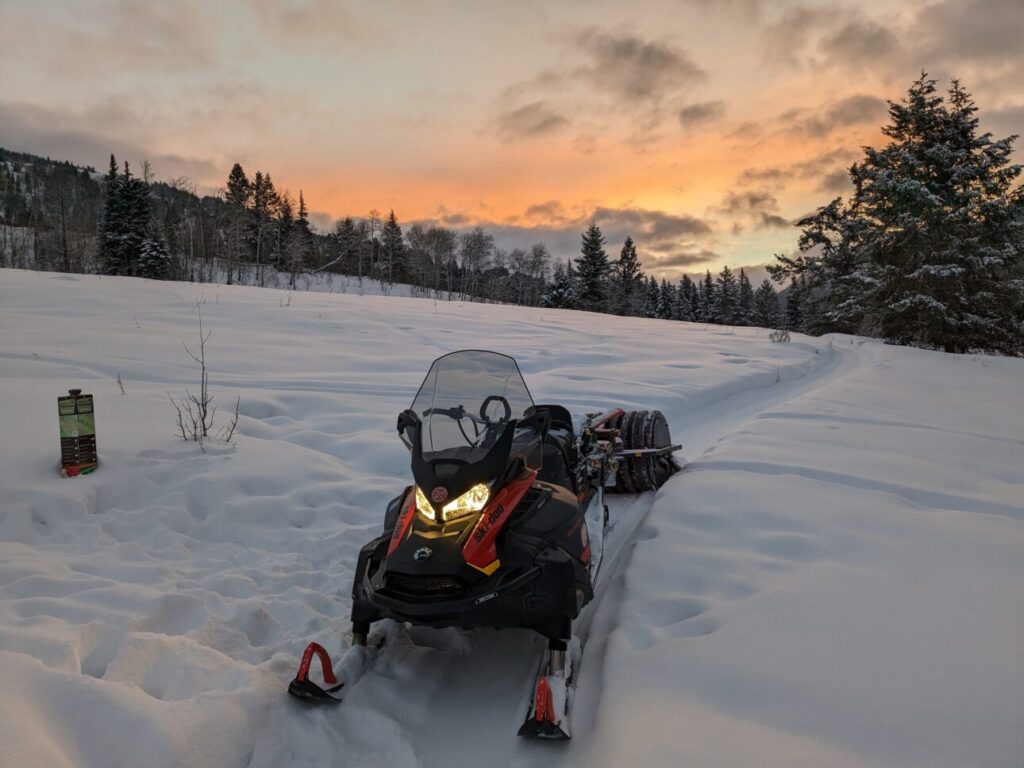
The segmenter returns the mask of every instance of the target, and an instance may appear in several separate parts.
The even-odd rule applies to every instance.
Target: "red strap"
[[[535,721],[540,722],[547,720],[554,721],[554,710],[551,692],[546,675],[538,679],[538,682],[535,695]]]
[[[317,643],[313,642],[308,645],[301,660],[296,680],[303,681],[308,680],[308,674],[313,654],[317,655],[321,663],[324,681],[328,684],[336,684],[337,680],[333,672],[332,664],[329,655],[325,649]]]

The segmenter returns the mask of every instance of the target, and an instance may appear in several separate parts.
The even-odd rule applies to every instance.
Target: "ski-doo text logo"
[[[414,561],[418,563],[424,563],[430,560],[433,554],[432,548],[426,547],[421,547],[414,552],[413,557]]]
[[[486,536],[488,531],[502,515],[505,510],[504,505],[498,504],[478,526],[473,535],[474,539],[478,542],[482,541]]]

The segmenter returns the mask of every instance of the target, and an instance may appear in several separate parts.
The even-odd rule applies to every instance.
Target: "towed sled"
[[[635,493],[658,489],[677,469],[667,423],[660,411],[625,411],[619,408],[588,416],[577,433],[565,406],[535,404],[514,359],[491,351],[467,350],[444,355],[433,363],[410,408],[398,415],[398,434],[410,451],[413,483],[388,504],[381,534],[360,549],[353,585],[352,644],[336,678],[326,651],[311,643],[289,692],[310,702],[334,703],[343,697],[347,671],[372,656],[367,644],[371,623],[385,619],[434,627],[530,628],[549,639],[520,735],[556,739],[570,738],[569,713],[583,647],[572,633],[573,621],[593,598],[601,563],[608,520],[604,491]],[[308,679],[313,654],[320,658],[328,691]]]

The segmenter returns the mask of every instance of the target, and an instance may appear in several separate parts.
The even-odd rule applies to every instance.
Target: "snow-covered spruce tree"
[[[713,321],[722,324],[731,325],[737,323],[738,303],[738,288],[735,276],[731,269],[726,265],[719,274],[716,283],[716,296],[717,300],[715,304]]]
[[[174,261],[163,238],[159,233],[151,232],[142,243],[137,273],[141,277],[163,280],[173,279],[175,275]]]
[[[606,276],[611,268],[604,248],[605,238],[596,222],[592,222],[582,236],[581,255],[576,259],[577,299],[579,308],[595,311],[606,310]]]
[[[658,289],[657,317],[661,319],[675,319],[676,311],[676,300],[674,288],[663,278]]]
[[[741,268],[739,274],[737,298],[736,324],[741,325],[751,325],[754,313],[754,292],[745,271]]]
[[[692,321],[696,320],[696,288],[690,277],[684,274],[680,282],[679,289],[679,319],[685,321]]]
[[[658,318],[658,306],[660,299],[660,291],[658,281],[651,275],[646,278],[645,284],[644,317]]]
[[[104,207],[101,219],[99,253],[100,271],[105,274],[124,275],[137,275],[142,246],[149,228],[150,211],[149,198],[149,186],[143,180],[133,177],[128,163],[124,163],[124,173],[118,174],[115,157],[111,154],[111,164],[106,180]]]
[[[778,293],[770,281],[765,279],[754,293],[753,306],[752,325],[775,329],[779,327],[781,317]]]
[[[316,251],[313,235],[309,225],[308,212],[302,191],[300,189],[298,213],[294,221],[293,229],[288,245],[289,285],[293,290],[296,286],[296,282],[298,274],[314,266]]]
[[[236,162],[230,171],[223,195],[224,200],[227,205],[226,240],[225,244],[226,266],[226,283],[232,284],[241,264],[250,260],[252,253],[252,237],[253,233],[251,207],[253,192],[252,185],[240,164]]]
[[[636,312],[637,294],[643,285],[643,274],[640,261],[637,256],[636,247],[631,237],[627,235],[618,260],[614,264],[612,268],[612,285],[614,294],[613,305],[616,313],[622,315],[631,315]]]
[[[542,305],[546,307],[565,309],[575,308],[576,300],[575,281],[570,261],[565,264],[559,263],[555,268],[552,281],[547,291],[542,298]]]
[[[1014,354],[1024,353],[1024,292],[1018,272],[1024,256],[1024,203],[1016,183],[1022,169],[1009,161],[1016,135],[995,142],[989,134],[978,135],[977,108],[969,95],[955,79],[945,99],[936,93],[936,82],[922,73],[901,103],[890,102],[890,123],[882,129],[891,142],[881,150],[866,148],[864,159],[850,168],[855,194],[847,204],[837,199],[802,222],[801,255],[794,259],[780,258],[775,275],[798,274],[807,276],[806,310],[820,302],[822,313],[805,319],[811,331],[834,330],[867,333],[898,343],[940,348],[950,352],[982,350]]]
[[[799,282],[794,276],[785,292],[785,306],[784,329],[798,332],[805,331],[804,325],[803,308],[805,289],[803,285],[803,278]]]
[[[405,260],[405,247],[402,231],[399,225],[393,209],[392,208],[383,226],[381,238],[382,271],[382,279],[386,281],[388,285],[392,285],[396,282],[402,282],[406,279]]]
[[[104,181],[104,198],[98,233],[98,269],[103,274],[120,274],[121,264],[121,251],[120,247],[124,225],[124,213],[122,209],[120,189],[121,178],[115,156],[111,153],[109,169]]]
[[[710,323],[717,322],[716,317],[717,298],[716,293],[716,286],[709,269],[708,269],[705,276],[699,286],[699,292],[697,310],[697,319],[699,322]]]

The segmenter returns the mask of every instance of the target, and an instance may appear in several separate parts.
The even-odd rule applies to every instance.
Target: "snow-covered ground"
[[[340,766],[361,765],[1014,766],[1024,757],[1024,361],[922,352],[840,337],[771,344],[765,331],[456,302],[0,271],[0,766]],[[564,402],[576,415],[614,405],[661,408],[691,463],[659,492],[612,503],[610,579],[592,613],[570,744],[527,743],[514,735],[525,711],[539,643],[527,632],[398,630],[340,708],[309,710],[283,694],[305,642],[317,639],[336,655],[344,643],[355,552],[379,530],[385,502],[406,484],[408,458],[393,429],[434,356],[474,346],[516,355],[537,401]],[[197,340],[197,301],[207,328],[211,387],[224,414],[241,397],[239,430],[231,445],[209,442],[205,453],[175,436],[170,402],[199,378],[182,345]],[[60,479],[55,398],[72,386],[95,394],[101,469],[89,477]]]

